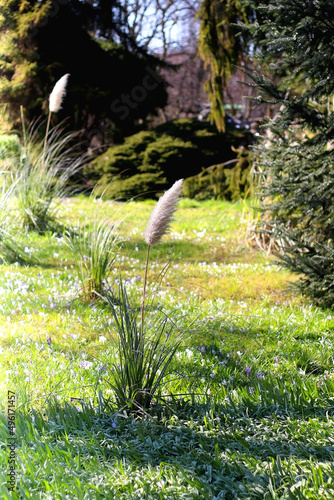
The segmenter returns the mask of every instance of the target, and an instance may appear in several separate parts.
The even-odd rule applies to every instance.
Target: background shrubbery
[[[139,199],[155,197],[179,178],[186,178],[200,173],[209,166],[222,163],[237,157],[236,147],[250,144],[252,140],[252,134],[246,130],[240,130],[230,127],[224,134],[217,131],[216,126],[193,119],[178,119],[159,126],[150,131],[144,131],[126,138],[122,144],[111,147],[104,153],[93,160],[91,164],[86,170],[87,175],[97,183],[97,189],[100,193],[104,192],[105,197],[124,199],[135,197]],[[201,183],[197,183],[187,195],[194,197],[203,191]],[[206,182],[205,189],[211,196],[213,189],[209,190]],[[234,198],[230,193],[225,192],[226,197]],[[230,168],[235,165],[231,163]]]

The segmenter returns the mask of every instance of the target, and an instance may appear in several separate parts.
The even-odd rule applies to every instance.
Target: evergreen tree
[[[155,113],[167,103],[166,85],[156,71],[160,64],[159,60],[143,52],[140,48],[131,50],[115,41],[120,39],[121,27],[110,13],[115,2],[105,2],[101,1],[93,3],[77,0],[62,1],[50,0],[0,0],[0,103],[5,106],[12,123],[16,123],[20,117],[20,104],[26,109],[26,117],[30,120],[47,112],[49,94],[57,80],[65,73],[70,74],[66,97],[62,108],[54,119],[61,120],[68,116],[68,126],[73,130],[83,130],[83,138],[89,143],[92,135],[99,135],[103,143],[109,136],[120,137],[136,132],[138,123],[144,123],[148,116]]]
[[[270,236],[282,238],[284,249],[279,257],[281,262],[300,277],[298,284],[301,291],[322,306],[334,307],[334,87],[334,2],[327,0],[310,0],[306,2],[295,0],[256,0],[253,4],[258,14],[256,23],[247,29],[259,50],[257,55],[260,66],[270,68],[275,77],[275,82],[261,73],[252,76],[261,91],[260,101],[267,100],[277,105],[277,116],[267,123],[269,137],[255,150],[256,166],[265,174],[265,182],[261,191],[263,210],[263,220],[271,224]]]

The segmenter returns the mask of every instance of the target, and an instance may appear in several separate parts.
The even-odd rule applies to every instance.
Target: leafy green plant
[[[81,155],[76,152],[73,144],[77,134],[73,133],[65,134],[61,124],[50,129],[52,113],[57,113],[61,107],[69,74],[66,74],[56,83],[49,97],[49,111],[43,140],[41,142],[41,121],[34,121],[26,130],[23,109],[21,105],[21,115],[23,138],[22,144],[12,139],[6,141],[3,155],[0,141],[0,160],[5,170],[9,173],[12,180],[11,193],[14,207],[18,211],[21,224],[26,232],[36,230],[42,233],[51,229],[55,225],[58,199],[74,194],[74,189],[68,181],[81,169],[85,159],[85,154]]]
[[[254,178],[252,170],[252,162],[250,153],[246,148],[242,147],[238,149],[231,147],[238,155],[237,159],[233,159],[226,162],[212,165],[196,175],[187,177],[184,184],[184,193],[187,197],[201,200],[208,199],[224,199],[233,201],[250,196],[254,192],[255,186]]]

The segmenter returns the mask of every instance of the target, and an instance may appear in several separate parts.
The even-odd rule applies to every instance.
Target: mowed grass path
[[[189,335],[173,362],[173,371],[162,390],[165,403],[154,407],[145,417],[137,418],[115,410],[112,405],[113,394],[108,383],[113,374],[108,368],[115,359],[110,312],[103,301],[85,305],[80,298],[80,285],[73,266],[73,259],[61,235],[30,235],[20,240],[38,263],[34,266],[0,265],[0,406],[0,492],[2,498],[61,499],[196,499],[275,499],[334,498],[334,394],[333,311],[319,309],[288,286],[298,278],[274,265],[274,259],[246,242],[246,223],[242,203],[196,202],[185,199],[179,205],[171,231],[151,252],[148,298],[173,319],[180,330],[188,329]],[[108,281],[111,288],[116,291],[119,278],[125,280],[134,306],[140,303],[146,245],[143,239],[143,232],[155,202],[105,203],[79,197],[61,201],[61,218],[67,228],[81,218],[89,219],[97,212],[121,221],[120,234],[124,239]],[[7,390],[16,393],[16,493],[8,492],[8,457]],[[100,395],[111,398],[110,411],[103,411]]]

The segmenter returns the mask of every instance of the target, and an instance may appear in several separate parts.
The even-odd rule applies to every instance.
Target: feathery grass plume
[[[66,87],[69,75],[71,75],[68,73],[64,75],[56,82],[56,83],[49,97],[49,111],[52,112],[57,113],[61,107],[62,102],[63,98],[65,95]]]
[[[164,193],[164,195],[159,199],[157,204],[153,210],[145,231],[145,240],[149,247],[159,242],[162,237],[167,231],[171,222],[172,222],[177,203],[182,190],[183,178],[174,183],[172,187]]]
[[[168,230],[171,222],[172,222],[177,203],[182,190],[183,178],[174,183],[172,187],[164,193],[164,194],[159,200],[152,212],[144,234],[145,240],[148,246],[147,251],[144,277],[143,288],[143,293],[141,311],[141,332],[144,328],[144,314],[146,290],[148,270],[149,255],[151,246],[159,242],[162,237]]]
[[[42,162],[44,166],[44,164],[47,146],[47,141],[49,136],[49,132],[51,117],[51,112],[57,113],[61,107],[62,101],[65,95],[67,82],[70,75],[71,74],[67,73],[60,78],[56,83],[49,97],[49,110],[48,115],[45,135],[44,140],[44,144]]]

